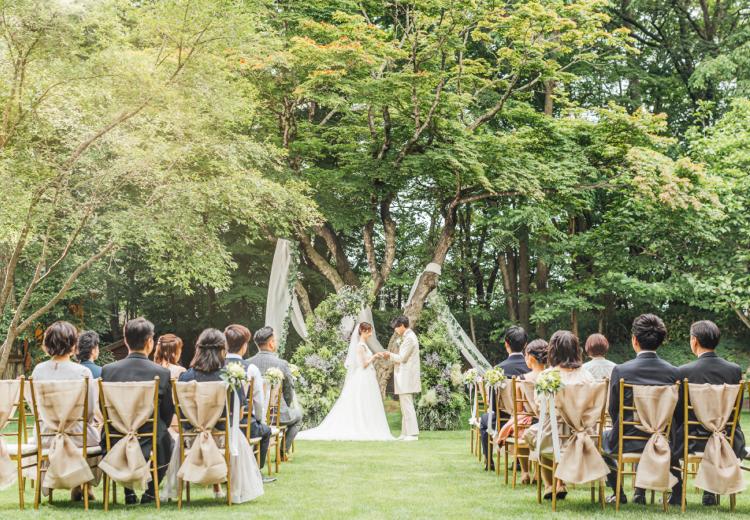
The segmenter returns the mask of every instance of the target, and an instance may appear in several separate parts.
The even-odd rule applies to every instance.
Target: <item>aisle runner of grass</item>
[[[179,513],[174,503],[165,504],[158,517],[153,506],[118,506],[106,516],[99,501],[95,503],[92,510],[85,516],[81,504],[68,503],[68,492],[57,492],[54,505],[44,504],[39,512],[18,512],[15,486],[0,492],[0,518],[82,519],[88,516],[101,519],[141,518],[264,519],[372,518],[434,519],[441,518],[535,518],[552,513],[548,504],[536,505],[534,491],[530,486],[512,490],[493,474],[485,473],[468,452],[468,431],[424,433],[418,443],[345,443],[299,442],[293,462],[283,465],[277,482],[266,487],[266,495],[253,503],[229,507],[219,505],[205,490],[193,491],[193,503]],[[614,510],[609,506],[604,514],[589,502],[588,489],[572,490],[555,518],[614,516]],[[658,505],[644,507],[627,505],[617,518],[628,519],[665,516]],[[707,518],[720,512],[714,509],[707,510],[698,505],[701,497],[693,491],[687,518]],[[738,515],[750,514],[750,496],[745,495],[738,498]],[[394,432],[398,433],[400,420],[397,413],[389,417]],[[728,507],[724,504],[720,510],[722,514],[728,513]],[[32,500],[32,493],[27,490],[27,500]],[[674,508],[670,516],[680,515]]]

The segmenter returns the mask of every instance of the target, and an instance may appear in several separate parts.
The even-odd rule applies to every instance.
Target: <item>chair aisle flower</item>
[[[283,372],[279,368],[271,367],[266,371],[264,375],[264,379],[272,386],[276,386],[282,383],[284,376]]]
[[[539,376],[535,385],[536,391],[541,394],[555,394],[565,386],[561,379],[561,375],[559,369],[553,369],[544,372]]]
[[[463,383],[468,386],[471,386],[482,382],[482,377],[476,369],[472,368],[463,373]]]
[[[484,377],[484,381],[491,387],[497,389],[503,387],[506,380],[507,379],[502,368],[490,368],[485,372]]]
[[[242,364],[238,363],[230,363],[221,370],[220,375],[221,379],[229,385],[233,389],[237,389],[242,387],[242,385],[248,381],[246,370]]]

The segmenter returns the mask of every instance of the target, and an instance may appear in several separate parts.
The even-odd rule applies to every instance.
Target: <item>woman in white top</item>
[[[349,352],[345,363],[347,373],[341,394],[327,416],[318,427],[301,432],[296,438],[302,440],[371,441],[389,441],[394,440],[389,427],[386,416],[375,369],[372,363],[378,356],[373,354],[367,345],[367,340],[372,334],[372,325],[362,321],[352,335]]]
[[[585,344],[585,348],[587,355],[592,359],[584,364],[583,368],[587,370],[596,380],[609,379],[613,370],[616,365],[614,362],[610,361],[605,358],[609,348],[609,344],[607,339],[604,335],[596,333],[589,336]]]

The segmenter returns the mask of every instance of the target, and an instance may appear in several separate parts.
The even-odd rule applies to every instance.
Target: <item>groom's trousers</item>
[[[402,423],[401,434],[407,436],[418,436],[419,432],[416,412],[414,406],[414,401],[413,394],[400,394],[399,398],[402,416]]]

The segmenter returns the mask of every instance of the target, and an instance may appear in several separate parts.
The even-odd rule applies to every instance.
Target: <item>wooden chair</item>
[[[641,440],[647,443],[651,435],[645,432],[641,435],[624,435],[624,425],[631,425],[637,427],[644,425],[638,417],[634,403],[625,405],[625,389],[630,390],[631,394],[637,385],[627,384],[621,378],[619,384],[618,441],[616,467],[617,475],[615,494],[615,510],[619,511],[624,476],[629,475],[635,478],[636,472],[635,468],[641,457],[641,452],[623,452],[624,440]],[[662,492],[663,511],[668,511],[668,493]],[[671,430],[672,422],[671,417],[664,433],[668,439]],[[625,420],[625,412],[632,412],[632,420]],[[631,468],[628,472],[624,469],[626,464],[630,464]],[[651,495],[651,502],[654,503],[654,491]],[[679,381],[675,384],[679,389]],[[664,388],[670,388],[667,384]]]
[[[41,501],[43,464],[49,463],[50,450],[44,447],[44,439],[56,437],[57,432],[47,433],[42,433],[42,422],[39,409],[44,399],[37,395],[37,388],[48,383],[57,384],[61,381],[43,381],[35,382],[31,377],[28,381],[31,396],[36,442],[36,465],[35,488],[34,508],[38,509]],[[75,397],[75,392],[79,392],[79,397],[82,401],[80,405],[82,411],[80,416],[73,417],[72,424],[81,424],[81,432],[77,433],[70,431],[66,432],[68,437],[81,439],[80,451],[83,459],[91,466],[91,459],[101,455],[101,448],[97,446],[87,446],[88,437],[87,428],[90,415],[93,411],[89,410],[89,388],[90,382],[88,376],[81,381],[75,380],[68,381],[65,389],[71,393],[71,398]],[[89,495],[90,483],[86,482],[81,485],[85,511],[89,509]],[[51,504],[53,496],[53,490],[50,488],[48,498]],[[76,388],[77,385],[84,385],[81,389]]]
[[[552,457],[540,456],[538,461],[536,474],[537,482],[537,502],[542,503],[542,486],[541,469],[550,469],[552,476],[552,511],[556,513],[557,501],[557,491],[559,479],[556,475],[559,462],[552,454]],[[589,408],[599,416],[594,430],[589,436],[596,445],[599,453],[602,454],[602,447],[603,433],[606,422],[607,399],[604,397],[599,410]],[[605,509],[604,482],[601,480],[589,482],[592,504],[596,502],[596,493],[597,487],[599,494],[598,498],[603,511]],[[597,389],[594,385],[603,385],[604,396],[608,393],[609,383],[608,379],[580,387],[589,391],[591,398],[587,400],[591,406],[596,406],[595,402]],[[565,443],[572,435],[572,429],[558,414],[559,426],[564,426],[558,429],[561,447],[563,447]]]
[[[487,407],[488,421],[488,425],[490,420],[494,420],[494,429],[497,433],[504,425],[501,412],[502,408],[502,398],[501,393],[497,388],[491,392],[492,396],[488,396],[488,401],[492,401],[495,411],[492,416],[489,415],[491,408],[490,406]],[[485,470],[489,471],[491,467],[491,462],[493,459],[493,452],[496,446],[494,441],[488,433],[487,454],[485,462]],[[495,472],[499,477],[499,466],[502,450],[498,445],[497,450],[497,460],[495,466]],[[506,457],[506,465],[507,463],[507,455]]]
[[[276,386],[270,387],[264,381],[264,393],[269,394],[269,400],[266,412],[266,422],[271,428],[272,432],[269,447],[269,453],[273,448],[275,455],[274,464],[276,473],[278,473],[282,457],[281,452],[282,443],[285,443],[287,427],[281,424],[281,409],[283,394],[283,381]],[[268,474],[272,475],[272,467],[269,459],[267,460],[268,470]]]
[[[28,443],[27,406],[27,402],[24,397],[26,379],[22,377],[18,380],[1,380],[0,384],[3,388],[3,395],[15,393],[17,387],[18,399],[12,404],[13,408],[4,429],[0,427],[0,438],[7,439],[12,439],[16,442],[5,444],[10,460],[17,464],[17,479],[19,506],[22,511],[25,506],[25,478],[23,474],[23,470],[36,467],[37,445]]]
[[[471,403],[472,409],[472,414],[475,418],[476,416],[477,424],[471,424],[471,451],[473,455],[477,457],[477,459],[481,464],[482,458],[481,433],[480,423],[479,423],[482,413],[487,413],[489,404],[487,401],[484,386],[482,383],[473,383],[473,390],[476,396],[476,403]]]
[[[230,427],[230,412],[229,405],[231,388],[225,393],[224,416],[216,424],[223,424],[223,430],[217,429],[216,425],[209,433],[216,440],[223,440],[224,448],[224,456],[227,467],[226,492],[227,505],[232,505],[231,480],[231,457],[229,437]],[[196,441],[200,433],[193,428],[193,424],[181,412],[181,405],[176,385],[185,383],[180,383],[173,379],[171,383],[176,415],[178,419],[178,442],[180,467],[184,463],[186,444],[188,440]],[[179,476],[177,480],[178,509],[182,509],[184,486],[186,493],[186,501],[190,504],[190,482],[184,482]],[[210,383],[196,383],[200,384],[212,384]]]
[[[151,452],[148,462],[151,467],[152,478],[154,483],[154,497],[157,510],[160,510],[160,502],[158,472],[158,438],[159,388],[160,378],[156,376],[153,383],[145,382],[139,384],[153,386],[153,411],[150,418],[143,426],[151,425],[151,432],[135,433],[135,438],[150,438],[151,444]],[[117,408],[117,400],[107,400],[106,388],[110,385],[114,388],[119,388],[122,383],[107,383],[99,379],[99,401],[103,419],[103,428],[107,453],[109,453],[115,443],[127,435],[113,429],[110,417],[110,411]],[[109,511],[109,495],[110,485],[114,484],[105,471],[103,478],[103,496],[104,512]],[[113,493],[113,504],[116,504],[116,489]],[[126,383],[132,385],[139,383]]]
[[[703,458],[703,452],[690,453],[689,444],[691,440],[707,441],[711,435],[695,435],[690,433],[690,426],[701,426],[701,422],[695,418],[690,398],[690,386],[687,377],[683,382],[682,388],[683,394],[683,438],[684,442],[682,464],[682,490],[681,511],[686,513],[686,498],[688,477],[697,475],[697,469]],[[735,432],[740,419],[742,399],[746,385],[745,381],[741,381],[739,390],[731,416],[725,431],[729,443],[733,448]],[[733,513],[736,507],[736,494],[730,494],[730,508]]]
[[[257,463],[260,467],[261,457],[260,448],[261,438],[257,437],[252,437],[251,432],[251,425],[253,418],[252,416],[253,412],[253,400],[254,378],[251,378],[245,390],[248,406],[241,411],[241,421],[244,421],[245,428],[245,436],[252,447],[256,458]]]
[[[511,450],[512,452],[512,489],[516,488],[517,481],[518,465],[521,460],[525,459],[529,465],[529,473],[531,474],[529,451],[529,446],[525,439],[519,435],[522,425],[519,421],[526,417],[535,417],[531,410],[533,405],[529,401],[527,396],[521,389],[522,381],[513,376],[511,380],[511,394],[513,401],[510,420],[513,424],[513,430],[512,435],[507,438],[505,444],[505,483],[508,484],[508,461]]]

